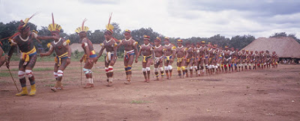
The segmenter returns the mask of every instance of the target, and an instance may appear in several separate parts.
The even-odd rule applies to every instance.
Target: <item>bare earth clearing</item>
[[[296,121],[300,120],[300,65],[280,65],[275,69],[269,69],[222,74],[211,76],[197,77],[181,79],[177,78],[177,72],[174,73],[172,80],[152,81],[149,83],[144,83],[140,63],[133,65],[133,81],[131,85],[124,85],[125,75],[123,62],[118,61],[114,69],[115,75],[114,84],[111,88],[106,86],[106,79],[103,67],[103,62],[98,62],[96,66],[93,70],[95,86],[93,89],[83,89],[80,80],[81,73],[80,63],[76,62],[72,62],[64,73],[65,90],[59,91],[55,93],[50,90],[50,86],[54,85],[53,73],[52,69],[54,64],[53,62],[37,62],[34,73],[36,78],[38,91],[36,96],[32,97],[26,96],[18,97],[14,96],[17,92],[6,68],[1,67],[0,90],[0,121],[15,120],[51,120],[55,121],[62,120],[83,120],[142,121],[174,121],[178,120],[211,121],[219,120],[226,121]],[[12,66],[11,68],[18,87],[20,88],[17,76],[17,66]],[[11,62],[11,65],[17,65],[19,62]],[[83,76],[83,85],[86,82]],[[27,81],[28,88],[30,89],[29,82]]]

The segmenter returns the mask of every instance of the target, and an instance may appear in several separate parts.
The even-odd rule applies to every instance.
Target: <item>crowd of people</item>
[[[87,37],[88,26],[84,26],[85,20],[84,20],[81,26],[74,30],[78,33],[84,54],[80,60],[81,63],[84,63],[83,71],[87,82],[84,88],[93,88],[94,86],[92,68],[105,51],[104,65],[107,78],[108,86],[112,86],[114,74],[114,67],[117,57],[117,50],[120,46],[124,46],[124,67],[126,75],[126,79],[125,84],[130,84],[132,79],[132,66],[134,62],[137,63],[141,55],[142,57],[142,72],[146,82],[150,82],[150,66],[154,65],[155,80],[159,80],[164,78],[168,79],[172,79],[174,69],[172,65],[176,58],[177,71],[180,78],[184,78],[196,76],[210,75],[222,73],[226,73],[268,68],[277,67],[278,55],[274,52],[270,53],[268,50],[264,51],[256,51],[240,50],[225,46],[224,49],[215,44],[203,41],[196,43],[185,42],[179,38],[177,41],[177,46],[171,43],[167,37],[163,38],[157,37],[152,45],[150,41],[150,36],[146,35],[143,36],[144,44],[140,44],[131,37],[131,30],[125,30],[124,35],[124,39],[118,40],[112,36],[114,27],[109,22],[104,33],[105,40],[100,44],[101,48],[99,53],[97,56],[92,43]],[[64,71],[71,62],[71,50],[69,45],[70,41],[59,36],[61,26],[54,22],[54,18],[52,13],[52,23],[48,25],[48,29],[51,33],[51,36],[39,36],[36,32],[31,32],[28,23],[33,16],[20,21],[18,32],[9,38],[11,46],[7,56],[0,47],[0,66],[5,63],[8,69],[10,65],[10,59],[16,46],[18,46],[21,52],[21,58],[19,64],[18,76],[22,89],[22,91],[16,94],[17,96],[28,95],[36,95],[36,87],[34,75],[32,71],[36,62],[37,56],[36,48],[33,43],[33,40],[54,40],[46,45],[50,49],[45,53],[39,53],[41,57],[50,55],[53,51],[56,53],[54,70],[53,74],[56,81],[55,86],[50,89],[55,92],[62,89],[63,89],[62,82]],[[30,82],[31,89],[29,94],[26,85],[26,76]]]

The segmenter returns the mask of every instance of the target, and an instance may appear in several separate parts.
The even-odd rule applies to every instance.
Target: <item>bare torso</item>
[[[189,47],[187,51],[188,55],[187,58],[192,58],[194,55],[194,50],[191,46],[190,49]]]
[[[110,40],[106,41],[108,40],[103,41],[103,47],[105,48],[106,52],[113,52],[114,50],[114,46],[115,48],[116,44],[115,40],[111,39]]]
[[[65,41],[64,39],[60,38],[57,42],[53,41],[52,43],[51,41],[51,44],[57,56],[58,55],[59,56],[67,52],[68,52],[68,48],[63,44]]]
[[[85,53],[89,53],[94,50],[93,47],[92,43],[91,42],[88,38],[84,38],[82,41],[82,47],[85,52]],[[87,50],[85,48],[86,45],[88,47],[90,52],[87,52]],[[91,54],[90,53],[90,55],[91,55]]]
[[[121,45],[125,46],[124,47],[125,52],[126,51],[130,51],[134,49],[134,46],[136,46],[137,42],[131,38],[127,40],[125,39],[123,39]]]
[[[200,58],[206,57],[205,56],[205,47],[203,46],[201,46],[199,50],[199,54]]]
[[[153,48],[151,44],[150,43],[147,45],[143,44],[141,47],[141,52],[143,56],[150,56],[151,54],[152,48]]]
[[[177,47],[176,50],[176,54],[177,58],[181,58],[185,56],[185,52],[186,48],[182,46],[181,47]]]
[[[22,38],[21,35],[19,35],[13,38],[13,44],[16,44],[19,48],[21,52],[28,52],[34,48],[33,39],[33,37],[34,39],[33,34],[31,34],[27,37],[29,38]]]
[[[172,45],[171,43],[167,45],[164,45],[163,49],[164,47],[164,52],[165,56],[170,56],[174,53],[173,52],[174,45]]]
[[[154,51],[155,57],[161,57],[163,54],[163,49],[164,47],[160,45],[158,46],[154,46]]]

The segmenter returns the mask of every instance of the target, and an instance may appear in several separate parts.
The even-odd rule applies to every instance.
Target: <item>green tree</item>
[[[270,38],[275,37],[287,37],[287,34],[285,32],[281,32],[279,33],[275,33],[274,35],[270,36]]]
[[[232,47],[239,49],[239,50],[243,48],[249,44],[256,39],[255,38],[255,37],[251,35],[247,35],[241,36],[237,35],[237,36],[232,37],[230,41],[229,42],[229,46]]]

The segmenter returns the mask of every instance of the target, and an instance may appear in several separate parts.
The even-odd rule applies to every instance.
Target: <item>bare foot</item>
[[[90,88],[94,87],[94,84],[88,83],[87,82],[86,86],[83,87],[86,88]]]
[[[59,90],[63,90],[64,89],[63,86],[60,86],[55,89]]]
[[[128,80],[123,83],[128,85],[131,84],[130,80]]]
[[[58,90],[63,90],[63,86],[58,86],[60,87],[51,87],[51,89],[54,93],[55,92]]]
[[[112,86],[112,82],[108,82],[107,86],[110,87]]]
[[[51,90],[54,92],[56,92],[57,88],[56,90],[56,87],[51,87]]]

